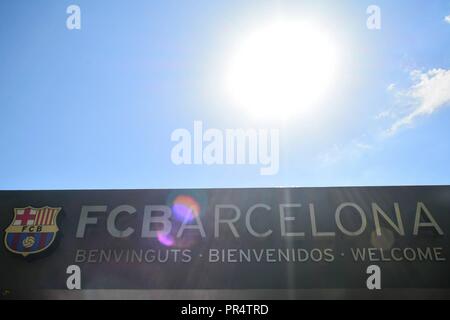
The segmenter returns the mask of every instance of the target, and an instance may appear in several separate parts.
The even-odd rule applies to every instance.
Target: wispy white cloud
[[[396,88],[396,84],[395,83],[391,83],[393,84],[390,84],[387,88],[388,91],[392,91]]]
[[[368,143],[357,140],[354,140],[349,143],[344,145],[340,145],[336,144],[326,152],[319,154],[318,159],[320,164],[324,166],[329,166],[342,161],[348,161],[355,160],[360,158],[367,152],[373,149],[375,147]]]
[[[387,131],[387,135],[393,135],[400,129],[406,126],[412,125],[416,119],[422,116],[429,115],[450,104],[450,70],[442,69],[433,69],[426,72],[416,70],[411,73],[411,78],[413,85],[408,89],[400,93],[406,98],[410,99],[411,107],[409,112],[395,122]]]
[[[392,110],[386,110],[381,112],[375,116],[375,119],[378,120],[389,118],[393,118],[394,116]]]
[[[354,161],[362,158],[371,153],[379,151],[386,135],[394,135],[400,129],[407,126],[412,125],[415,120],[420,117],[432,114],[443,107],[450,106],[450,70],[442,69],[432,69],[426,72],[418,70],[410,72],[411,86],[405,90],[400,88],[395,84],[388,85],[387,89],[395,98],[395,103],[388,109],[375,116],[376,120],[388,121],[392,124],[388,130],[383,130],[384,134],[365,134],[359,138],[352,140],[347,143],[334,145],[326,151],[318,155],[318,161],[323,166],[330,166],[343,161]]]
[[[444,18],[445,22],[446,22],[450,24],[450,15],[449,15]]]

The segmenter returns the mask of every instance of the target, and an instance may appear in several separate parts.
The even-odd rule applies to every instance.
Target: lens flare
[[[178,195],[173,202],[172,208],[174,216],[176,219],[182,222],[189,222],[193,220],[200,215],[201,209],[199,204],[193,197],[186,195]]]
[[[174,246],[175,242],[175,239],[169,234],[165,234],[161,232],[158,232],[158,237],[157,237],[159,242],[163,245],[167,247],[171,247]]]

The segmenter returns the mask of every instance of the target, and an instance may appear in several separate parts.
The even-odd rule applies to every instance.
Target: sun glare
[[[233,51],[226,67],[225,76],[225,87],[226,95],[231,98],[232,103],[241,109],[250,112],[253,117],[265,119],[288,119],[293,116],[313,113],[318,104],[333,84],[336,79],[338,59],[338,52],[333,37],[315,24],[296,21],[278,20],[255,30],[244,36]]]

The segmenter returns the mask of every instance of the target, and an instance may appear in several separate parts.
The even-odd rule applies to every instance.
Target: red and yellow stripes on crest
[[[42,209],[37,209],[37,216],[35,220],[34,225],[55,225],[55,219],[59,209],[51,208],[40,208]]]

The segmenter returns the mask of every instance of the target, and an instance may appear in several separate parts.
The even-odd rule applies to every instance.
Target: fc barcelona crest
[[[5,231],[5,245],[8,250],[14,253],[22,255],[26,257],[30,255],[42,252],[49,248],[55,239],[59,229],[57,225],[57,217],[62,208],[55,208],[47,207],[39,208],[28,207],[24,208],[18,208],[14,209],[14,218],[11,224]]]

